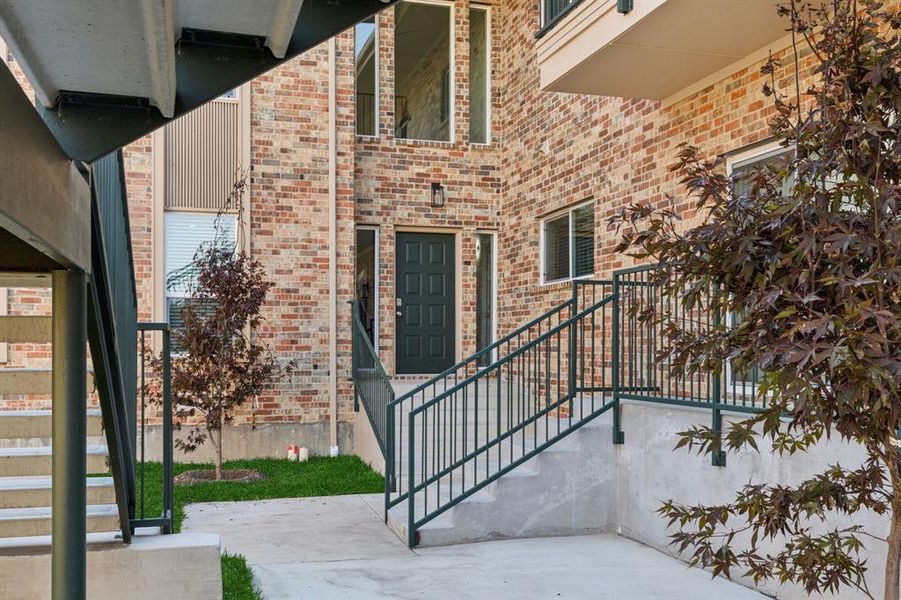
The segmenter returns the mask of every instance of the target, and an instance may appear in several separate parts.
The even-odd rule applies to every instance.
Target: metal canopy
[[[130,3],[119,0],[6,0],[0,3],[0,33],[34,88],[41,117],[70,159],[91,161],[129,143],[155,129],[292,58],[388,6],[396,0],[136,0]]]

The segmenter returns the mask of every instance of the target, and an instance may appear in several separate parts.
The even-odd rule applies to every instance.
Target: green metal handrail
[[[406,491],[408,544],[415,545],[420,527],[525,462],[612,407],[609,396],[587,391],[606,388],[606,370],[607,309],[616,299],[611,294],[599,300],[419,406],[412,408],[407,415],[407,474]],[[588,379],[587,365],[591,365],[594,379]]]
[[[137,419],[140,423],[135,462],[136,486],[138,490],[136,515],[132,520],[132,527],[160,527],[163,533],[172,533],[174,529],[174,473],[173,404],[171,390],[171,326],[165,322],[143,322],[137,324],[138,336],[136,342],[140,350],[141,366],[137,383],[139,392],[139,414]],[[151,413],[151,418],[161,418],[162,444],[160,450],[162,461],[162,480],[159,484],[161,488],[162,503],[159,514],[147,514],[147,498],[148,482],[146,478],[147,464],[147,444],[148,408],[152,405],[160,411]],[[148,376],[158,378],[159,394],[149,395]],[[148,345],[147,338],[158,332],[159,337]],[[153,357],[152,348],[155,342],[159,349],[157,357]]]
[[[115,490],[123,541],[129,542],[133,532],[132,521],[135,509],[135,491],[133,446],[134,434],[134,387],[136,363],[135,337],[137,318],[137,307],[125,185],[124,166],[121,150],[100,159],[91,165],[90,174],[92,197],[91,261],[92,267],[89,288],[88,319],[88,334]]]
[[[395,394],[389,378],[383,367],[359,314],[359,304],[352,300],[352,332],[353,372],[355,411],[359,411],[359,405],[362,404],[383,456],[387,458],[386,446],[388,421],[386,417],[387,405],[393,401]]]
[[[388,403],[386,407],[386,462],[385,467],[386,489],[385,518],[388,510],[406,499],[407,492],[404,486],[406,479],[405,470],[407,463],[405,456],[407,444],[405,422],[407,413],[436,395],[454,386],[472,373],[490,369],[492,365],[480,365],[480,359],[502,353],[507,354],[537,337],[556,323],[562,322],[572,315],[575,300],[571,299],[558,305],[470,356]]]

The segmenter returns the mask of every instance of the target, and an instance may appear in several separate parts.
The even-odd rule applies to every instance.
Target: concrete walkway
[[[183,530],[220,533],[224,551],[246,555],[265,599],[270,600],[470,599],[477,600],[529,599],[668,600],[762,600],[765,596],[687,566],[661,553],[631,541],[613,535],[513,540],[410,550],[381,522],[381,495],[370,495],[188,505]]]

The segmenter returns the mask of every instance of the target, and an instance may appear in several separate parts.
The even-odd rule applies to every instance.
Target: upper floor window
[[[376,136],[378,129],[378,57],[377,28],[375,16],[356,24],[354,29],[355,59],[356,114],[356,134],[361,135]]]
[[[239,94],[239,88],[235,88],[228,91],[218,97],[217,100],[232,100],[236,101],[240,99]]]
[[[470,109],[469,136],[470,143],[485,144],[490,142],[490,101],[491,97],[490,64],[490,30],[489,7],[470,5],[469,14],[469,105]]]
[[[541,224],[542,282],[549,283],[590,276],[594,273],[594,202],[588,202],[544,219]]]
[[[395,135],[400,138],[442,141],[451,141],[453,128],[453,75],[452,44],[453,34],[452,5],[443,3],[405,1],[395,4]]]

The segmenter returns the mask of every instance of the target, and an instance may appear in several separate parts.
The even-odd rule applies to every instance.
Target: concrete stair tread
[[[46,409],[10,411],[0,411],[0,439],[50,439],[52,435],[52,410]],[[102,414],[99,408],[86,409],[87,424],[86,433],[87,437],[96,437],[102,435]]]
[[[0,509],[0,522],[14,520],[41,519],[50,519],[52,512],[51,507],[24,507],[22,508],[10,508]],[[103,504],[99,505],[87,505],[86,512],[88,518],[113,517],[118,518],[118,507],[114,504]]]
[[[51,343],[51,337],[52,317],[40,315],[1,315],[0,320],[0,342],[15,343]]]
[[[46,417],[52,417],[52,410],[46,409],[33,409],[35,410],[5,411],[0,410],[0,419],[8,418],[23,417],[35,418]],[[97,408],[91,408],[86,411],[87,417],[102,417],[101,409]]]
[[[24,490],[33,489],[52,489],[52,477],[48,475],[43,476],[22,476],[0,477],[0,491]],[[113,487],[113,479],[110,477],[88,477],[86,480],[86,487]]]
[[[0,448],[0,458],[9,458],[33,456],[52,456],[52,446],[36,446],[34,447],[4,447]],[[108,456],[108,451],[106,446],[98,445],[87,445],[87,454],[91,455]]]
[[[0,537],[0,555],[22,553],[26,551],[31,554],[39,552],[50,552],[52,540],[52,535],[41,535],[39,536]],[[88,546],[114,543],[121,544],[121,533],[117,531],[90,533],[86,534],[86,542]],[[147,537],[161,535],[161,527],[142,527],[135,529],[134,537]]]

